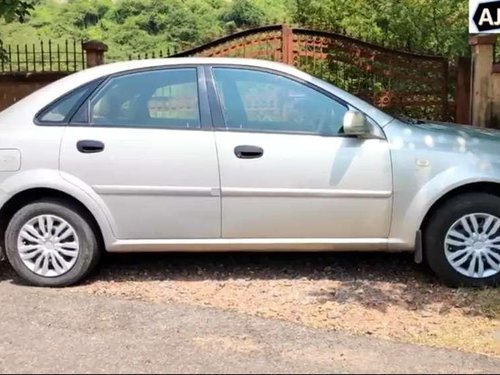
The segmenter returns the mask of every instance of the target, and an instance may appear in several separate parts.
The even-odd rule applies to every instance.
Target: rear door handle
[[[104,150],[105,146],[102,142],[94,140],[82,140],[77,142],[77,148],[79,152],[84,153],[96,153],[101,152]]]
[[[263,156],[264,150],[257,146],[242,145],[235,147],[234,152],[237,157],[241,159],[250,159],[259,158]]]

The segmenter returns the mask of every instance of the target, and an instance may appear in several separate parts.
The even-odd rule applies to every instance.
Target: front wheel
[[[427,261],[432,270],[449,286],[487,286],[500,284],[500,197],[485,193],[468,193],[453,198],[447,201],[435,211],[424,229],[424,248]]]
[[[18,275],[25,281],[32,285],[52,287],[61,287],[70,285],[79,281],[89,273],[97,263],[100,253],[99,244],[88,219],[84,212],[77,207],[66,202],[52,201],[41,201],[26,205],[15,214],[8,225],[5,236],[6,254],[10,263]]]

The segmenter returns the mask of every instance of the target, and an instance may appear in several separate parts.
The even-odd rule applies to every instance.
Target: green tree
[[[403,48],[413,51],[425,50],[451,57],[464,54],[468,52],[467,39],[468,6],[466,1],[460,0],[402,0],[295,0],[294,22],[323,29],[335,30],[352,34],[366,40],[370,40],[387,45],[394,48]]]
[[[23,21],[26,16],[30,13],[34,6],[34,2],[29,0],[4,0],[0,2],[0,17],[2,17],[8,22],[15,20]]]
[[[404,48],[413,51],[427,50],[434,54],[439,54],[451,57],[467,53],[467,2],[463,0],[355,0],[103,0],[0,0],[0,38],[6,43],[31,45],[42,40],[52,39],[54,43],[62,42],[66,39],[100,39],[109,45],[108,61],[126,59],[128,55],[163,50],[174,47],[181,49],[192,47],[234,31],[269,24],[276,24],[285,22],[322,29],[349,33],[361,39],[378,43],[394,48]]]
[[[0,18],[3,18],[5,22],[10,22],[16,20],[23,22],[25,18],[30,12],[34,7],[33,1],[17,0],[4,0],[0,2]],[[0,60],[6,60],[6,51],[3,46],[2,36],[0,32]]]
[[[226,8],[222,14],[221,19],[225,24],[225,28],[229,32],[271,24],[276,24],[291,21],[292,18],[293,0],[234,0],[227,2]]]
[[[265,22],[265,15],[264,11],[257,6],[250,0],[234,0],[229,7],[224,13],[222,17],[223,21],[230,25],[229,27],[244,28],[252,28],[261,25]]]

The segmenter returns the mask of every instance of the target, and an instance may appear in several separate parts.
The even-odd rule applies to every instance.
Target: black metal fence
[[[139,60],[153,58],[165,58],[169,57],[174,56],[180,52],[180,48],[179,47],[174,45],[175,46],[168,47],[165,49],[160,49],[159,51],[155,51],[142,53],[133,53],[128,55],[128,59],[131,60]]]
[[[83,41],[71,40],[67,40],[63,42],[54,42],[50,40],[48,41],[41,41],[36,44],[3,44],[0,40],[0,73],[21,72],[73,72],[81,70],[86,67],[86,53],[83,48]],[[181,47],[177,45],[173,45],[163,49],[149,52],[131,53],[127,54],[128,60],[155,58],[164,58],[174,56],[181,51]],[[121,61],[125,58],[113,58],[111,55],[105,62]]]
[[[0,72],[73,72],[83,69],[86,65],[86,54],[82,47],[82,42],[74,40],[67,40],[61,43],[49,41],[47,42],[41,41],[36,44],[13,45],[0,43]]]

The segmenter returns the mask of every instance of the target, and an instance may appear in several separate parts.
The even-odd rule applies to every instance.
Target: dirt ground
[[[442,285],[422,266],[416,265],[409,254],[350,253],[346,254],[206,254],[108,255],[97,273],[82,285],[70,290],[104,296],[117,296],[154,302],[174,302],[197,306],[208,306],[250,315],[298,323],[308,327],[323,328],[351,333],[357,335],[387,338],[396,341],[422,344],[483,354],[500,358],[500,289],[451,289]]]
[[[498,373],[500,359],[461,351],[391,341],[371,336],[355,336],[341,331],[313,328],[276,319],[266,319],[212,307],[204,307],[172,302],[150,302],[116,296],[101,296],[73,289],[54,289],[25,287],[9,274],[5,274],[0,265],[0,302],[2,317],[0,321],[0,373],[79,373],[125,373],[229,373],[257,374],[298,373],[348,373],[445,374]]]

